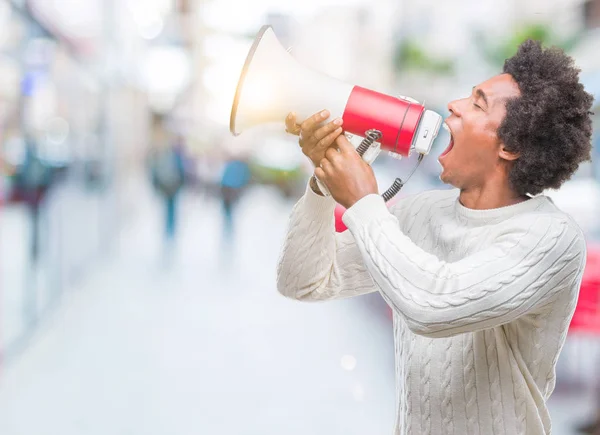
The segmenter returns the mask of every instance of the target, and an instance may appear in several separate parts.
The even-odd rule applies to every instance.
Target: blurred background
[[[230,109],[240,71],[254,37],[262,24],[272,24],[279,39],[298,60],[336,78],[389,94],[410,96],[447,116],[447,101],[469,94],[472,86],[499,72],[504,61],[527,36],[562,47],[575,57],[587,90],[600,98],[600,0],[453,1],[413,0],[306,0],[296,3],[271,0],[0,0],[0,315],[0,433],[4,435],[81,434],[391,434],[394,414],[394,370],[391,320],[388,309],[377,294],[346,301],[310,305],[284,300],[275,290],[275,270],[291,207],[303,193],[311,169],[293,138],[283,134],[283,126],[258,128],[233,139],[228,130]],[[600,161],[594,147],[595,162],[587,164],[559,191],[548,192],[559,206],[575,217],[587,236],[589,256],[580,302],[558,369],[558,385],[550,403],[556,434],[566,435],[593,421],[600,406],[600,218]],[[400,195],[441,187],[437,159],[449,140],[443,131],[433,151]],[[374,165],[381,188],[410,168],[414,162],[381,157]]]

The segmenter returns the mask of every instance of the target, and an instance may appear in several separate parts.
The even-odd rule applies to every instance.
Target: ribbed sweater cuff
[[[315,193],[311,188],[308,182],[304,198],[305,207],[313,213],[318,214],[329,214],[333,216],[333,212],[335,208],[336,203],[334,199],[330,196],[321,196]]]
[[[358,201],[344,213],[342,219],[345,225],[352,231],[356,230],[362,226],[366,225],[372,221],[384,218],[390,214],[382,197],[376,194],[371,194],[364,197]]]

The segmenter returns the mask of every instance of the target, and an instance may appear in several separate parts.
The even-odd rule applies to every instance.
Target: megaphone
[[[297,62],[280,43],[271,26],[265,25],[260,30],[249,51],[238,83],[230,116],[230,132],[236,136],[247,129],[264,123],[283,122],[288,113],[295,112],[299,121],[303,120],[323,109],[327,109],[333,118],[342,117],[345,132],[365,138],[357,149],[362,155],[373,145],[398,157],[410,155],[413,151],[419,153],[419,161],[429,152],[442,124],[442,117],[434,111],[428,110],[414,99],[406,97],[394,97],[335,79],[306,67]]]

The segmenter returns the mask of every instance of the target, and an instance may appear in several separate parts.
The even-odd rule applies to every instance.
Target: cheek
[[[458,151],[455,156],[457,162],[466,173],[476,174],[488,172],[495,164],[497,160],[497,146],[487,138],[483,137],[478,140],[474,140],[463,144],[464,146],[456,150]]]
[[[470,160],[485,161],[489,161],[497,158],[498,148],[499,142],[497,134],[497,122],[471,122],[465,130],[465,141],[468,152],[471,156]]]
[[[493,143],[497,143],[498,139],[497,134],[497,130],[498,126],[496,121],[484,119],[474,116],[469,119],[465,119],[464,127],[464,132],[470,142],[475,142],[485,146]]]

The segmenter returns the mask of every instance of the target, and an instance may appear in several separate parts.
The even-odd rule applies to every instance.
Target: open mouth
[[[445,150],[440,156],[441,157],[442,157],[448,154],[452,149],[454,145],[454,141],[452,137],[448,146]]]
[[[440,156],[440,157],[444,157],[445,156],[453,149],[454,143],[454,139],[451,131],[448,127],[446,123],[443,123],[444,128],[450,133],[450,141],[448,146]]]

